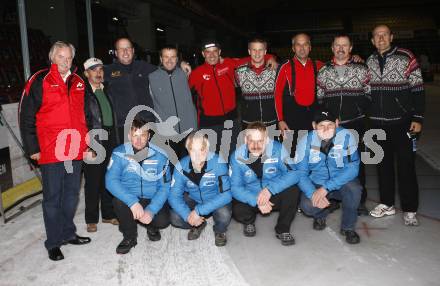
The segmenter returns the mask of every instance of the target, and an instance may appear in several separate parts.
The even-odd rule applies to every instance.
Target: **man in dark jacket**
[[[424,86],[421,71],[415,56],[411,51],[393,46],[393,35],[389,27],[385,25],[379,25],[372,31],[372,42],[377,50],[368,58],[367,62],[371,75],[371,92],[372,102],[370,110],[371,127],[381,129],[386,132],[386,140],[378,141],[384,152],[384,159],[377,165],[380,197],[380,203],[369,213],[374,217],[382,217],[386,215],[393,215],[397,212],[394,207],[395,199],[395,171],[394,162],[397,157],[397,179],[404,224],[410,226],[418,226],[416,214],[418,207],[418,185],[415,167],[415,147],[416,139],[421,131],[424,117],[425,101]]]
[[[115,110],[115,119],[118,142],[120,144],[124,143],[126,136],[124,132],[124,125],[128,114],[133,107],[140,105],[144,105],[153,108],[153,102],[149,90],[149,80],[148,75],[157,69],[157,67],[144,61],[134,59],[135,51],[131,41],[127,38],[120,38],[115,43],[115,53],[117,60],[113,63],[104,67],[104,71],[105,80],[108,84],[108,95],[114,104]],[[147,122],[155,122],[155,117],[149,111],[142,111],[139,115]],[[187,63],[182,62],[181,66],[186,72],[190,72],[191,68]]]
[[[85,191],[85,219],[88,232],[96,232],[99,218],[99,205],[101,205],[102,222],[107,223],[118,224],[113,208],[111,195],[105,188],[105,183],[104,178],[107,164],[113,148],[116,147],[113,117],[113,109],[110,101],[105,92],[103,81],[103,64],[101,60],[96,58],[91,58],[84,62],[84,74],[86,78],[85,101],[85,110],[88,128],[94,132],[100,130],[107,134],[107,139],[101,138],[97,135],[91,135],[95,141],[103,146],[105,151],[104,157],[88,162],[84,163]],[[92,147],[95,157],[97,151]],[[92,142],[92,145],[96,142]]]
[[[81,170],[83,155],[87,147],[86,143],[87,129],[84,111],[84,81],[77,75],[72,67],[72,61],[75,55],[75,49],[72,44],[58,41],[52,45],[49,54],[51,65],[50,69],[41,70],[32,76],[25,85],[19,108],[20,129],[26,154],[32,159],[38,161],[42,175],[43,183],[43,215],[47,238],[45,244],[50,259],[56,261],[65,259],[59,247],[67,243],[77,245],[85,244],[91,241],[89,237],[81,237],[76,234],[76,227],[73,221],[79,197]]]

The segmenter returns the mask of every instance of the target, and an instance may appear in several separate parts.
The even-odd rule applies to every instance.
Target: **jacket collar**
[[[58,70],[58,68],[57,64],[53,63],[52,63],[50,67],[50,72],[54,73],[60,76],[61,80],[63,80],[65,82],[67,82],[67,80],[70,76],[72,74],[76,73],[77,69],[74,65],[71,66],[70,71],[69,71],[65,81],[64,80],[61,75]]]
[[[384,58],[394,54],[396,52],[397,48],[397,46],[391,46],[390,49],[383,53],[382,56],[377,50],[373,53],[378,57],[384,57]]]

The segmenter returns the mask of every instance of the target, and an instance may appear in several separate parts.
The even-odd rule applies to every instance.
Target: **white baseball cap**
[[[92,58],[87,59],[84,63],[84,68],[85,70],[92,69],[92,70],[98,66],[103,66],[103,62],[100,59],[92,57]]]

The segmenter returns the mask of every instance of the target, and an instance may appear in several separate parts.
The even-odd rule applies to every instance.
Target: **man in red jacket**
[[[69,43],[58,41],[50,48],[49,57],[51,64],[51,68],[39,71],[31,77],[25,86],[19,107],[20,129],[25,150],[31,159],[38,161],[43,179],[43,214],[47,238],[45,243],[50,259],[56,261],[64,258],[60,249],[61,245],[68,243],[78,245],[85,244],[91,241],[89,237],[81,237],[76,234],[76,228],[73,220],[79,197],[81,169],[83,154],[87,147],[86,140],[87,131],[84,109],[84,97],[85,83],[72,67],[72,61],[75,55],[75,48]]]
[[[241,65],[250,62],[250,58],[248,57],[241,59],[221,58],[221,48],[219,43],[214,40],[207,40],[202,45],[202,54],[205,59],[205,63],[193,70],[189,78],[189,83],[190,87],[197,95],[197,107],[199,127],[214,130],[217,135],[217,142],[216,151],[220,151],[220,153],[226,161],[228,157],[228,153],[234,150],[240,128],[240,124],[237,118],[235,83],[235,69]],[[222,130],[232,128],[232,133],[229,148],[224,149],[225,145],[220,149]],[[272,65],[276,70],[276,63],[271,55],[265,55],[266,65]],[[226,122],[228,120],[232,122],[232,126]]]
[[[292,39],[292,50],[295,56],[281,65],[276,78],[275,95],[275,105],[277,113],[279,128],[283,136],[286,136],[286,131],[290,130],[294,131],[294,141],[292,142],[293,152],[296,145],[296,140],[299,130],[312,130],[312,119],[315,108],[317,104],[316,95],[316,83],[317,73],[324,64],[322,62],[313,60],[308,57],[311,50],[311,43],[310,38],[307,34],[301,33],[296,35]]]

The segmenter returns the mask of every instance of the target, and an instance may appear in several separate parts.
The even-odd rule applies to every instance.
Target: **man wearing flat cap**
[[[90,58],[84,62],[84,74],[86,78],[85,101],[85,108],[86,120],[89,130],[101,130],[108,134],[108,138],[103,138],[96,135],[92,136],[95,142],[101,145],[105,150],[104,158],[97,157],[98,149],[91,143],[91,148],[95,157],[99,159],[84,163],[85,189],[85,219],[88,232],[96,232],[99,219],[99,205],[101,205],[101,215],[103,223],[110,223],[114,225],[118,225],[112,202],[112,195],[106,190],[104,181],[107,164],[113,148],[116,146],[116,139],[114,129],[114,124],[113,107],[110,99],[107,95],[103,83],[104,76],[103,63],[99,58]]]
[[[326,218],[329,213],[329,199],[342,200],[342,216],[340,232],[349,244],[356,244],[360,242],[360,237],[355,231],[357,219],[357,210],[360,200],[362,188],[357,177],[359,170],[360,157],[357,151],[357,143],[355,137],[350,131],[339,126],[339,120],[329,111],[325,109],[319,109],[314,113],[312,125],[314,129],[307,134],[300,142],[297,147],[295,157],[295,162],[297,169],[308,174],[300,179],[299,186],[302,192],[300,207],[305,214],[313,217],[313,229],[322,231],[326,226]]]

